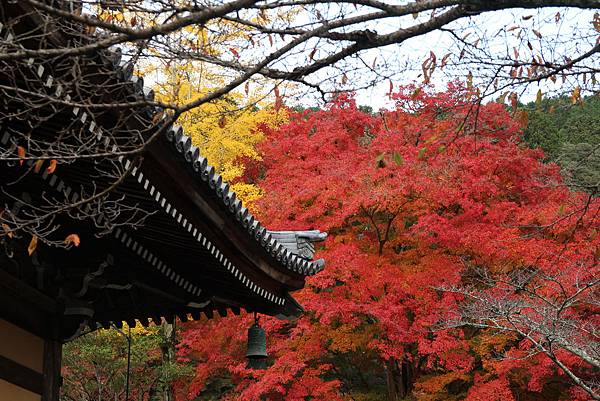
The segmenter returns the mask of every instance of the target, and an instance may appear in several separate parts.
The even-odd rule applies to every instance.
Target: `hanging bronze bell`
[[[266,334],[264,329],[259,325],[257,317],[255,319],[255,323],[248,329],[248,344],[246,356],[248,359],[247,367],[253,369],[266,369],[267,360],[266,339]]]

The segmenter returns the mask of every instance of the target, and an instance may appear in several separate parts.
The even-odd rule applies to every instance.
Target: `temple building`
[[[248,211],[181,128],[168,123],[167,113],[151,105],[154,95],[133,72],[132,64],[123,59],[119,51],[99,50],[75,57],[24,58],[0,62],[0,83],[4,88],[0,108],[0,214],[3,229],[0,236],[0,401],[57,401],[60,387],[61,345],[86,331],[104,327],[168,322],[239,313],[241,309],[286,319],[297,317],[303,309],[289,293],[304,287],[306,277],[321,271],[324,260],[314,260],[314,244],[327,236],[317,230],[276,232],[268,230]],[[0,6],[0,54],[24,49],[57,48],[86,37],[76,35],[78,26],[59,27],[41,23],[44,14],[19,3],[4,2]],[[94,106],[119,101],[136,103],[122,108]],[[66,157],[58,161],[45,155],[63,153]],[[90,157],[70,157],[77,151]]]

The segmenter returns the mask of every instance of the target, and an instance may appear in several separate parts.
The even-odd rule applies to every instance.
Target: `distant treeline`
[[[566,182],[575,189],[584,190],[597,195],[599,191],[600,179],[600,96],[590,96],[573,104],[571,97],[558,97],[530,103],[520,107],[528,112],[528,123],[524,133],[524,139],[532,147],[539,147],[544,150],[548,160],[560,164]]]

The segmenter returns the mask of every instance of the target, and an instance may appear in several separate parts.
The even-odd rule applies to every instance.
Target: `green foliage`
[[[584,142],[580,143],[565,143],[561,149],[561,154],[558,160],[562,167],[566,179],[572,186],[576,186],[595,194],[598,194],[598,187],[600,183],[600,144],[597,143],[593,144]]]
[[[358,107],[359,111],[366,114],[374,114],[374,110],[373,110],[372,106],[366,105],[361,105],[359,106]]]
[[[570,97],[552,98],[530,103],[525,107],[529,115],[529,121],[524,133],[524,139],[532,147],[540,147],[545,151],[548,161],[554,161],[561,165],[566,183],[574,187],[597,193],[600,180],[600,99],[596,96],[590,96],[575,104]]]
[[[82,401],[104,399],[125,399],[127,372],[128,343],[125,336],[126,328],[121,334],[115,329],[106,330],[102,329],[85,335],[65,345],[63,351],[63,374],[64,380],[61,397],[62,401]],[[130,392],[131,400],[158,400],[160,394],[169,389],[174,382],[192,374],[192,367],[174,360],[165,356],[166,346],[169,342],[162,327],[152,327],[145,329],[133,329],[131,333],[132,340],[131,345]]]

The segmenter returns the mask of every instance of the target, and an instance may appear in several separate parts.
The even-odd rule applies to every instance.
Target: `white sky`
[[[478,37],[490,39],[490,48],[494,55],[502,57],[508,56],[513,57],[515,46],[521,54],[534,53],[543,55],[545,60],[551,59],[554,54],[565,54],[572,57],[591,49],[594,37],[591,23],[594,11],[574,9],[545,8],[541,10],[517,9],[506,11],[485,13],[471,18],[467,21],[455,22],[450,26],[460,32],[461,37],[468,34],[467,38],[472,44]],[[379,69],[379,73],[390,76],[395,88],[403,84],[422,83],[420,64],[429,56],[430,50],[436,54],[438,62],[451,50],[453,54],[450,60],[459,52],[449,33],[436,31],[426,35],[411,39],[399,45],[393,45],[364,52],[362,59],[370,65],[376,57],[378,66],[386,61],[390,64]],[[474,77],[473,81],[476,86],[489,82],[481,77],[474,65],[456,68],[436,69],[431,82],[436,88],[443,89],[448,81],[456,78],[465,79],[468,71],[472,71]],[[375,110],[392,105],[386,95],[389,90],[389,80],[386,80],[368,88],[357,91],[358,104],[371,105]],[[554,84],[548,80],[538,84],[532,84],[520,94],[520,101],[533,101],[539,88],[544,93],[558,93],[571,90],[576,84],[573,80],[569,81],[563,86],[560,80]],[[409,15],[404,20],[390,19],[389,25],[377,24],[378,32],[396,30],[401,23],[412,24],[421,20],[414,21]],[[315,98],[311,96],[303,96],[299,100],[306,105],[316,103]],[[409,60],[414,68],[402,68],[401,62]],[[574,40],[577,36],[591,35],[576,44]],[[524,38],[528,38],[534,51],[528,49]],[[590,64],[598,65],[599,59],[598,55]],[[560,11],[560,20],[556,24],[555,15]],[[518,25],[520,28],[507,32],[505,30]],[[322,77],[332,71],[315,73]],[[532,30],[539,32],[543,39],[539,39]],[[565,42],[565,35],[569,40],[569,35],[573,35],[573,40]],[[366,76],[358,78],[370,79]],[[311,80],[315,83],[319,78]],[[354,64],[360,63],[355,59]]]
[[[399,44],[362,52],[360,58],[351,58],[340,62],[332,68],[326,68],[310,76],[308,80],[314,83],[328,80],[327,89],[345,90],[364,87],[356,91],[358,104],[369,105],[375,110],[391,106],[387,96],[391,79],[395,88],[403,84],[422,83],[421,64],[429,57],[430,51],[436,54],[438,65],[431,81],[437,89],[443,90],[449,80],[466,78],[468,72],[472,72],[474,85],[480,87],[489,82],[489,71],[473,63],[464,63],[468,56],[457,62],[461,49],[449,33],[436,31]],[[557,55],[574,57],[590,49],[598,36],[591,24],[594,12],[589,10],[546,8],[538,10],[520,9],[497,12],[490,12],[452,23],[449,27],[467,42],[474,45],[479,37],[481,45],[487,40],[488,44],[474,51],[481,52],[485,46],[490,52],[487,57],[498,58],[506,62],[513,58],[516,49],[523,60],[539,55],[546,61],[555,60]],[[341,48],[313,39],[270,67],[287,70],[309,63],[308,54],[316,48],[315,58],[323,57]],[[349,27],[348,30],[361,29],[370,29],[382,34],[428,20],[431,13],[423,13],[415,19],[411,16],[381,20],[376,25],[372,24]],[[539,89],[548,94],[570,90],[581,83],[570,78],[563,87],[560,80],[554,84],[548,80],[538,84],[532,84],[519,93],[521,102],[534,100]],[[305,88],[281,88],[288,105],[300,104],[304,106],[322,105],[322,100]],[[274,37],[275,46],[270,46],[265,37],[258,46],[248,46],[241,53],[240,61],[251,63],[290,40]],[[326,10],[319,9],[325,17],[342,15],[346,17],[366,12],[365,8],[346,5],[342,11],[338,4],[330,4]],[[318,18],[308,9],[294,19],[294,24],[300,25],[318,22]],[[443,71],[439,66],[441,59],[450,52],[449,64]],[[285,23],[275,19],[274,26],[284,27]],[[599,55],[588,63],[600,63]],[[368,70],[375,61],[376,73]],[[251,86],[255,88],[263,83],[254,81]],[[346,72],[346,84],[342,84],[342,76]],[[554,16],[560,11],[560,18],[557,23]],[[147,77],[147,84],[151,84],[153,77]],[[243,85],[237,89],[244,93]],[[561,57],[556,62],[564,62]],[[508,77],[508,70],[503,72]],[[542,38],[537,37],[538,31]]]

